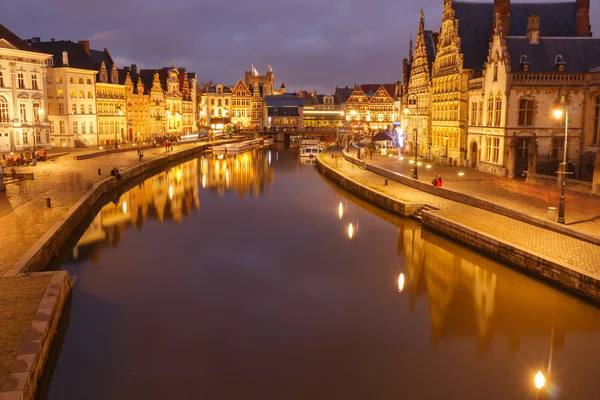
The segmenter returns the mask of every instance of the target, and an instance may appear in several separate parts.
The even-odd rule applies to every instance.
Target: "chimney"
[[[530,44],[539,44],[540,28],[540,16],[537,14],[533,14],[528,17],[527,34],[528,39]]]
[[[85,48],[84,49],[88,55],[89,57],[90,53],[90,46],[89,41],[85,40],[82,40],[78,41],[78,43]]]
[[[67,51],[63,51],[62,54],[62,62],[63,66],[67,66],[69,65],[68,58],[68,53]]]
[[[137,65],[135,64],[131,64],[131,69],[132,73],[137,75],[138,71],[137,69]]]
[[[31,43],[40,43],[41,39],[40,37],[32,37],[31,39]]]
[[[590,0],[577,0],[576,26],[575,29],[575,36],[586,37],[592,36],[590,22],[589,10],[590,6]]]
[[[494,0],[494,22],[495,20],[494,32],[496,32],[498,28],[501,28],[501,31],[504,37],[509,36],[510,29],[510,0]],[[500,26],[497,25],[500,24]]]

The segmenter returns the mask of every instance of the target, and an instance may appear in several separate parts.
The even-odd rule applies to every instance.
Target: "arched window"
[[[0,96],[0,122],[9,122],[8,105],[8,103],[4,97]]]
[[[592,140],[592,144],[600,144],[600,96],[595,97],[595,104],[594,123],[594,127]],[[2,111],[1,106],[1,102],[0,105],[0,116]]]
[[[500,126],[501,118],[502,102],[502,98],[500,94],[497,94],[495,102],[495,106],[494,125],[496,126]]]

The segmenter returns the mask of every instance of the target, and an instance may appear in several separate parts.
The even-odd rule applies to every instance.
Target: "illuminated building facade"
[[[347,123],[358,129],[369,131],[387,129],[391,127],[394,121],[394,117],[395,99],[399,96],[400,84],[369,84],[367,85],[357,85],[345,103],[345,116]]]
[[[208,116],[208,123],[211,129],[216,129],[220,130],[222,129],[231,122],[230,115],[232,96],[232,91],[230,87],[220,84],[208,87],[204,96],[206,104],[206,113]]]
[[[265,75],[260,75],[258,71],[252,66],[250,71],[246,71],[244,75],[245,79],[244,83],[251,92],[251,128],[258,131],[262,131],[268,126],[268,119],[265,100],[265,96],[278,95],[286,93],[286,88],[283,82],[279,90],[275,89],[275,76],[270,65]]]
[[[238,129],[247,129],[251,127],[251,120],[252,110],[251,105],[252,95],[249,89],[244,82],[240,79],[232,91],[231,98],[230,122]]]
[[[47,111],[50,121],[50,141],[52,146],[67,147],[81,147],[98,145],[97,129],[96,96],[96,78],[97,72],[90,58],[88,42],[84,41],[77,43],[70,41],[55,41],[43,42],[34,37],[31,41],[31,46],[41,51],[52,55],[52,67],[48,69],[46,82],[48,83],[48,107]]]
[[[136,65],[129,67],[125,67],[124,72],[126,73],[125,82],[126,91],[127,123],[128,135],[136,142],[142,142],[150,140],[150,96],[140,76],[138,75]]]
[[[126,87],[120,76],[119,72],[115,63],[107,49],[101,51],[93,50],[89,50],[89,42],[80,41],[86,48],[91,60],[98,72],[96,80],[96,102],[98,134],[98,145],[113,145],[130,141],[132,139],[128,135],[127,128],[128,110],[126,104]]]
[[[337,100],[336,96],[330,94],[326,95],[319,95],[315,93],[308,93],[302,90],[297,96],[304,101],[303,114],[303,124],[305,128],[309,130],[313,129],[332,129],[341,128],[345,123],[345,112],[342,106]]]
[[[281,94],[279,95],[273,95],[265,96],[265,103],[267,111],[267,115],[268,119],[267,124],[267,130],[272,131],[296,131],[304,127],[303,112],[304,101],[291,94]]]
[[[47,82],[52,79],[47,73],[46,62],[50,61],[51,54],[47,54],[37,50],[0,24],[0,153],[23,151],[33,149],[34,139],[36,147],[49,147],[51,142],[50,133],[50,123],[48,117],[47,90]]]

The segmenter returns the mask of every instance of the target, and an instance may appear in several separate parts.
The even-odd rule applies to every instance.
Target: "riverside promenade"
[[[111,149],[99,150],[62,149],[49,153],[49,159],[57,152],[62,155],[54,162],[39,162],[35,167],[16,167],[17,172],[34,172],[34,180],[26,180],[6,184],[6,192],[0,192],[0,224],[4,231],[0,238],[0,400],[27,399],[33,398],[40,375],[71,286],[70,277],[63,271],[32,273],[24,273],[23,266],[28,266],[44,249],[59,226],[67,222],[65,216],[77,209],[84,215],[91,211],[90,203],[81,202],[103,183],[111,183],[116,180],[110,176],[110,172],[115,166],[124,177],[120,183],[125,184],[129,178],[139,177],[145,166],[166,166],[171,161],[175,161],[200,152],[209,145],[234,140],[175,145],[172,152],[166,152],[164,147],[145,148],[143,160],[139,160],[135,147],[115,153]],[[51,207],[47,207],[46,198],[50,199]],[[83,155],[92,157],[78,160]]]
[[[590,221],[569,225],[569,231],[558,233],[553,223],[538,226],[520,219],[521,214],[527,214],[537,205],[526,193],[542,193],[529,196],[537,197],[556,189],[539,187],[520,191],[515,197],[525,204],[505,193],[491,189],[485,195],[485,203],[474,193],[481,184],[475,180],[467,183],[451,179],[449,170],[458,176],[458,168],[450,168],[445,173],[444,185],[454,189],[460,196],[443,194],[441,188],[432,187],[430,181],[436,174],[435,170],[421,175],[422,181],[416,184],[415,180],[403,174],[409,173],[411,168],[399,166],[392,156],[380,156],[358,161],[354,152],[343,152],[335,148],[331,148],[319,157],[317,166],[322,174],[347,190],[389,211],[410,217],[415,211],[421,212],[423,225],[486,253],[494,258],[600,304],[600,246],[592,242],[599,236],[594,228],[596,221],[593,215],[600,212],[600,200],[582,195],[583,204],[577,205],[578,195],[570,193],[567,198],[573,208],[586,208],[579,211],[578,218]],[[513,218],[493,211],[495,205],[503,212],[514,211]],[[547,206],[538,204],[536,209],[541,218]],[[465,177],[475,171],[464,169]],[[466,188],[470,185],[476,188],[470,191]],[[579,234],[583,234],[586,240],[578,238]],[[508,197],[506,202],[500,201],[504,196]],[[462,199],[457,201],[450,198]]]

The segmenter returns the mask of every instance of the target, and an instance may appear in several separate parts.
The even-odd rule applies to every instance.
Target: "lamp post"
[[[119,128],[116,127],[115,134],[115,139],[116,143],[115,144],[115,148],[119,149],[118,148],[118,132]],[[121,110],[119,110],[119,116],[121,116],[123,115],[123,111]]]
[[[567,163],[568,130],[568,90],[565,95],[561,93],[563,88],[561,87],[558,92],[557,103],[558,106],[553,112],[554,117],[558,119],[562,118],[564,112],[565,120],[565,133],[564,142],[563,161],[560,165],[558,173],[560,176],[560,182],[561,190],[557,223],[565,224],[564,214],[565,216],[565,189],[566,185]]]
[[[407,106],[404,110],[405,115],[408,115],[410,111],[408,106],[413,105],[415,106],[416,116],[415,143],[414,158],[413,178],[418,180],[418,134],[419,120],[418,97],[416,94],[408,94],[408,102]]]
[[[36,149],[36,132],[35,127],[36,117],[34,114],[33,123],[33,149],[34,153]],[[43,118],[44,110],[40,108],[40,109],[37,110],[40,120]]]

